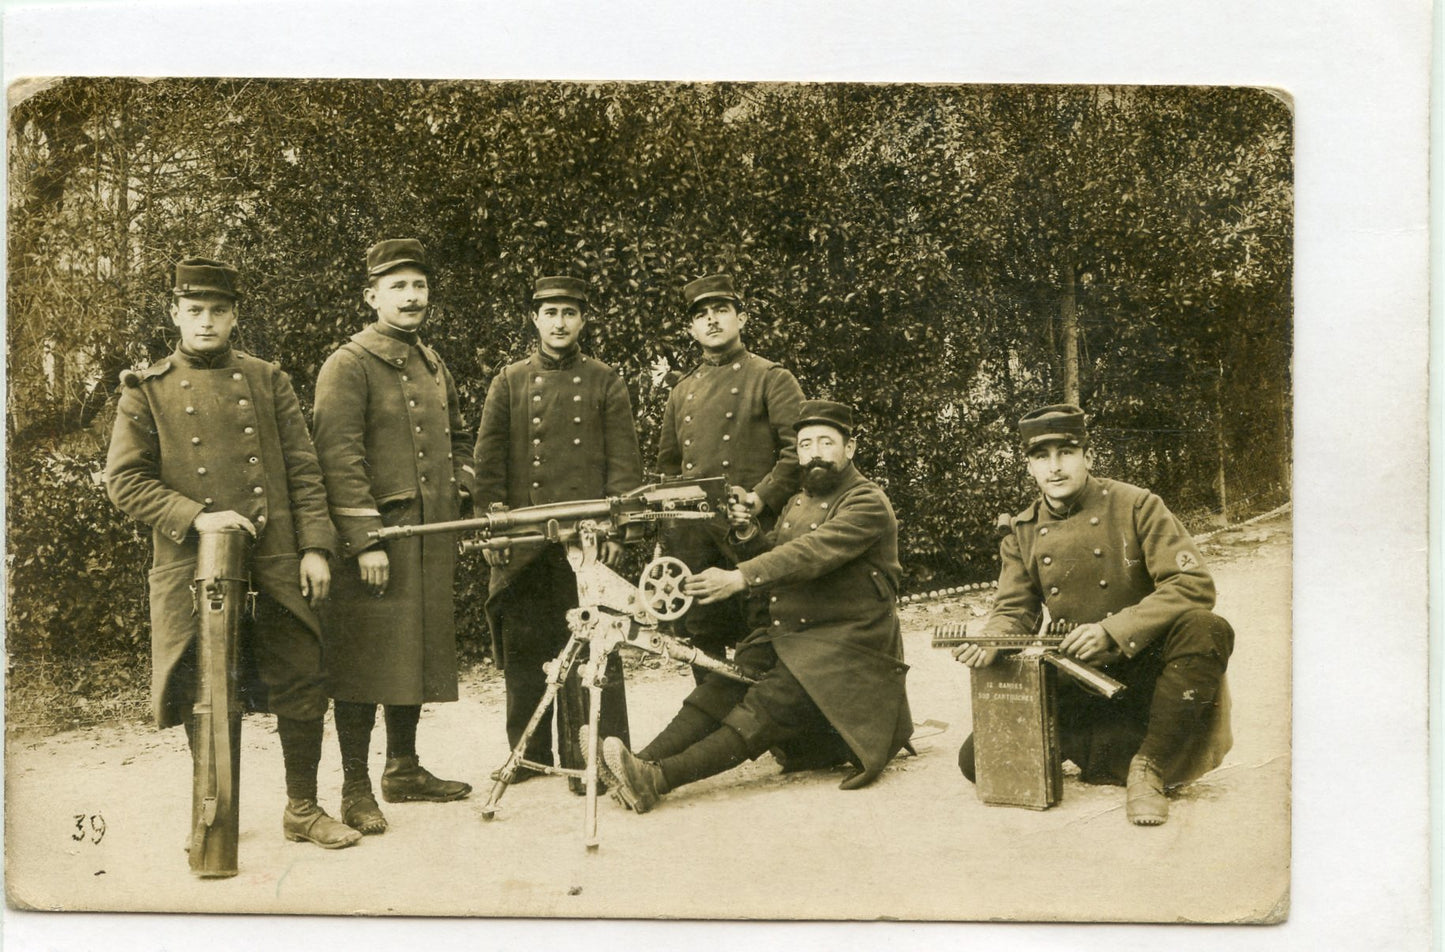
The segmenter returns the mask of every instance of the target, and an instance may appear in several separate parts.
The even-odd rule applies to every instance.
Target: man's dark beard
[[[835,468],[832,464],[826,461],[815,461],[806,467],[802,481],[804,489],[812,495],[826,495],[833,491],[840,483],[842,479],[842,466]]]

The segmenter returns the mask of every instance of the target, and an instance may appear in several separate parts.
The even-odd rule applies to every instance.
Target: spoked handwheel
[[[693,604],[693,597],[684,593],[682,586],[685,580],[691,573],[686,564],[679,559],[667,556],[661,556],[652,560],[643,570],[639,585],[645,605],[652,616],[661,621],[675,620],[683,616]]]

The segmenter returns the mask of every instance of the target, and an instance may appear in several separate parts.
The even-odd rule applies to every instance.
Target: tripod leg
[[[498,779],[494,782],[486,802],[480,810],[484,820],[494,819],[497,805],[515,775],[515,771],[523,762],[527,745],[533,734],[538,728],[546,712],[556,698],[560,688],[577,663],[583,642],[574,633],[556,658],[550,662],[546,689],[520,737],[502,766],[497,772]]]
[[[613,651],[602,652],[594,650],[588,660],[586,685],[588,692],[590,728],[587,732],[588,744],[585,752],[585,791],[584,834],[586,847],[590,852],[598,849],[597,820],[598,764],[601,738],[600,723],[603,689],[598,682]]]

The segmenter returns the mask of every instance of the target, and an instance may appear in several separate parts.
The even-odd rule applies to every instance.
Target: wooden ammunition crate
[[[1013,806],[1044,810],[1060,802],[1062,786],[1062,762],[1059,744],[1056,693],[1056,671],[1036,654],[1025,652],[1001,656],[993,665],[972,669],[972,701],[976,788],[979,797],[985,804]]]

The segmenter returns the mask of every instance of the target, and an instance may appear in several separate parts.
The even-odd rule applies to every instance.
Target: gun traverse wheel
[[[691,574],[686,564],[680,560],[669,556],[661,556],[651,561],[643,570],[639,585],[644,604],[651,615],[661,621],[675,620],[685,614],[693,603],[693,598],[682,591],[683,581]]]

